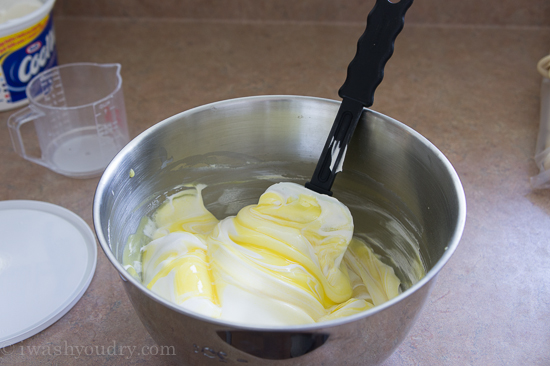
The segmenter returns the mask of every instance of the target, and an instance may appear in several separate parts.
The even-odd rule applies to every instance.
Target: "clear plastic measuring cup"
[[[14,148],[23,158],[46,167],[57,173],[74,178],[89,178],[100,175],[111,160],[129,140],[120,72],[120,64],[75,63],[52,68],[36,76],[26,87],[29,106],[11,115],[8,121],[8,125]],[[34,121],[36,137],[32,136],[27,132],[23,133],[21,128],[25,123]],[[41,153],[32,154],[33,148],[37,144]]]

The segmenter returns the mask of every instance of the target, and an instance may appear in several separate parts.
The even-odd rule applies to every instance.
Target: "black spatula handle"
[[[384,71],[384,66],[393,53],[395,39],[404,26],[404,15],[414,0],[404,0],[394,3],[384,0],[377,0],[367,19],[367,26],[365,31],[358,41],[356,55],[349,65],[347,71],[347,78],[338,93],[343,99],[311,180],[304,185],[310,189],[322,194],[332,195],[331,188],[337,173],[341,170],[348,144],[365,107],[373,105],[374,91],[383,79]]]
[[[347,78],[338,93],[340,97],[353,99],[360,102],[366,107],[372,106],[375,90],[382,80],[384,75],[384,67],[394,51],[394,42],[404,25],[404,15],[414,0],[404,0],[394,3],[384,0],[377,0],[367,19],[367,26],[365,31],[359,39],[357,45],[357,51],[355,57],[350,63],[347,70]]]

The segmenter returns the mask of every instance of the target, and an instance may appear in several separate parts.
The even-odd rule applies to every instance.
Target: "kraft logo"
[[[41,41],[37,41],[27,46],[26,51],[27,54],[30,54],[35,52],[39,50],[42,46],[42,42]]]

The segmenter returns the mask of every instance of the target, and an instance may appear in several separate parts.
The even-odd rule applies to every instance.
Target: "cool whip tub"
[[[0,111],[18,107],[28,103],[25,90],[27,85],[34,76],[43,71],[57,65],[54,28],[51,13],[55,0],[0,0]]]

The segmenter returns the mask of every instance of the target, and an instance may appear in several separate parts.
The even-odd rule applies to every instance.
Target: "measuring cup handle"
[[[20,129],[23,124],[33,121],[45,115],[41,112],[36,110],[31,107],[25,107],[25,108],[11,115],[8,120],[8,126],[13,147],[18,154],[27,160],[48,167],[47,162],[41,158],[34,157],[27,155]]]

